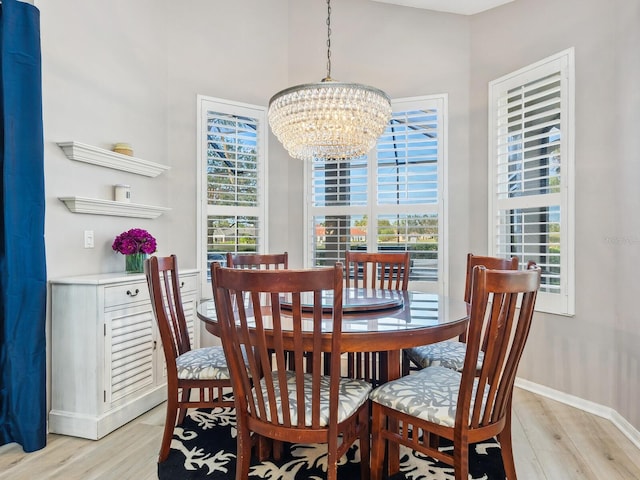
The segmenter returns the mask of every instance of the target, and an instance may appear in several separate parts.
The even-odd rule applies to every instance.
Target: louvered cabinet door
[[[113,408],[129,397],[141,394],[155,386],[157,381],[154,371],[155,358],[157,346],[155,323],[150,304],[109,312],[105,317],[105,380],[104,399],[107,410]]]

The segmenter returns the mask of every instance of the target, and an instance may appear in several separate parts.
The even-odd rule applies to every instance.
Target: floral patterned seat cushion
[[[451,369],[436,366],[424,369],[414,374],[408,375],[382,385],[371,392],[370,399],[375,402],[393,409],[430,422],[448,427],[454,427],[455,421],[457,402],[462,374]],[[476,386],[474,386],[472,398],[475,398]],[[473,409],[473,399],[471,406]],[[486,402],[486,393],[484,398]]]
[[[461,372],[463,368],[466,351],[466,344],[458,341],[445,341],[432,344],[409,348],[405,351],[410,360],[420,367],[425,368],[435,366],[440,366]],[[484,357],[484,352],[480,351],[478,357],[476,369],[481,370]]]
[[[178,375],[178,379],[209,380],[227,380],[231,378],[222,346],[213,346],[190,350],[179,356],[176,360]]]
[[[338,413],[338,424],[351,416],[362,405],[367,401],[372,387],[369,383],[363,380],[346,378],[341,378],[340,383]],[[324,427],[328,425],[329,419],[329,383],[330,377],[325,376],[321,378],[320,394],[322,399],[320,409],[320,426]],[[295,372],[287,371],[287,382],[289,386],[289,396],[291,419],[292,424],[297,424],[298,418],[298,406],[296,396]],[[306,399],[305,426],[311,426],[311,374],[305,374],[305,395]],[[281,397],[278,382],[274,381],[275,392],[279,423],[283,423]],[[269,400],[265,398],[267,413],[267,419],[271,420],[269,408]],[[273,372],[273,378],[277,379],[277,372]],[[261,382],[265,391],[265,378]],[[254,388],[253,395],[257,393]]]

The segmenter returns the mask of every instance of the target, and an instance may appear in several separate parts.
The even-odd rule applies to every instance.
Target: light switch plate
[[[92,230],[85,230],[84,233],[84,248],[94,248],[94,231]]]

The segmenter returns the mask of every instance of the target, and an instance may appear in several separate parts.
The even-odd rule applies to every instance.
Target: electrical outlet
[[[85,230],[84,233],[84,248],[94,248],[94,231],[92,230]]]

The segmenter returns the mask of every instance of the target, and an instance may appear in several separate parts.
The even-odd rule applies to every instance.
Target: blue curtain
[[[0,445],[16,441],[27,452],[43,448],[46,443],[46,339],[45,335],[46,277],[44,234],[44,181],[41,71],[39,12],[35,6],[13,0],[2,0],[0,16],[0,149],[2,209],[0,216]]]

